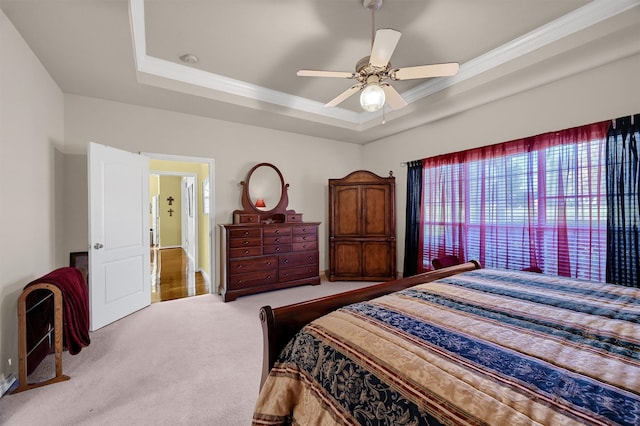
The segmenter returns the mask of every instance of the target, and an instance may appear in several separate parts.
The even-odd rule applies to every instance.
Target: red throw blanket
[[[89,329],[90,321],[88,303],[88,295],[87,286],[80,270],[73,267],[62,267],[51,272],[29,283],[25,288],[38,283],[47,283],[52,284],[60,289],[63,297],[63,334],[65,344],[71,356],[79,353],[82,347],[90,345]]]

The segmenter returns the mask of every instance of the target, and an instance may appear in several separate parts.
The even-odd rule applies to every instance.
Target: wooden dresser
[[[389,177],[383,178],[368,171],[358,170],[340,179],[329,179],[329,246],[330,264],[328,277],[330,281],[340,280],[385,281],[396,279],[395,180],[391,173]]]
[[[318,227],[319,223],[300,223],[265,223],[249,225],[243,224],[224,225],[224,243],[226,258],[224,265],[224,288],[222,293],[225,302],[234,300],[239,296],[305,284],[320,284],[319,270]]]
[[[248,173],[246,181],[242,182],[243,188],[243,210],[236,210],[233,214],[233,224],[222,225],[221,240],[223,258],[221,264],[222,295],[225,302],[232,301],[240,296],[307,284],[315,285],[320,284],[319,267],[318,234],[319,222],[302,222],[302,214],[286,209],[288,202],[287,187],[278,169],[267,163],[260,163]],[[269,210],[254,207],[257,204],[265,204],[264,200],[251,195],[249,187],[251,179],[257,169],[264,173],[264,168],[275,171],[280,180],[281,190],[269,204],[276,206]]]

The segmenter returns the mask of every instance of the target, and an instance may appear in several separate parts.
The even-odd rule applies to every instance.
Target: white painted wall
[[[55,149],[64,140],[63,94],[4,13],[0,9],[0,183],[0,199],[2,203],[0,210],[0,382],[7,373],[17,371],[17,298],[26,284],[57,266],[63,265],[64,260],[56,250],[57,243],[64,238],[60,231],[62,205],[58,197],[62,190],[59,166],[64,157]],[[13,358],[12,366],[8,365],[7,358]]]
[[[628,115],[640,112],[640,85],[637,80],[640,75],[640,55],[635,55],[547,85],[496,101],[430,124],[366,145],[364,153],[364,164],[371,172],[386,175],[391,169],[396,177],[397,189],[396,193],[398,268],[403,269],[404,250],[406,191],[406,168],[399,165],[404,162],[471,148],[498,143]]]

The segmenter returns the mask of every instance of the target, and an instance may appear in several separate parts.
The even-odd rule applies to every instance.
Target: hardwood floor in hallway
[[[182,248],[168,248],[162,249],[151,247],[151,303],[159,302],[209,293],[210,291],[201,273],[194,270],[194,265]]]

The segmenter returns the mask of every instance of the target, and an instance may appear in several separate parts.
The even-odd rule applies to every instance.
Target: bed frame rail
[[[263,368],[260,389],[266,379],[278,356],[285,346],[303,326],[323,315],[347,305],[367,300],[420,284],[468,271],[481,268],[480,262],[473,260],[463,264],[424,273],[409,277],[386,282],[363,288],[320,298],[276,308],[269,306],[262,307],[259,314],[263,332]]]

